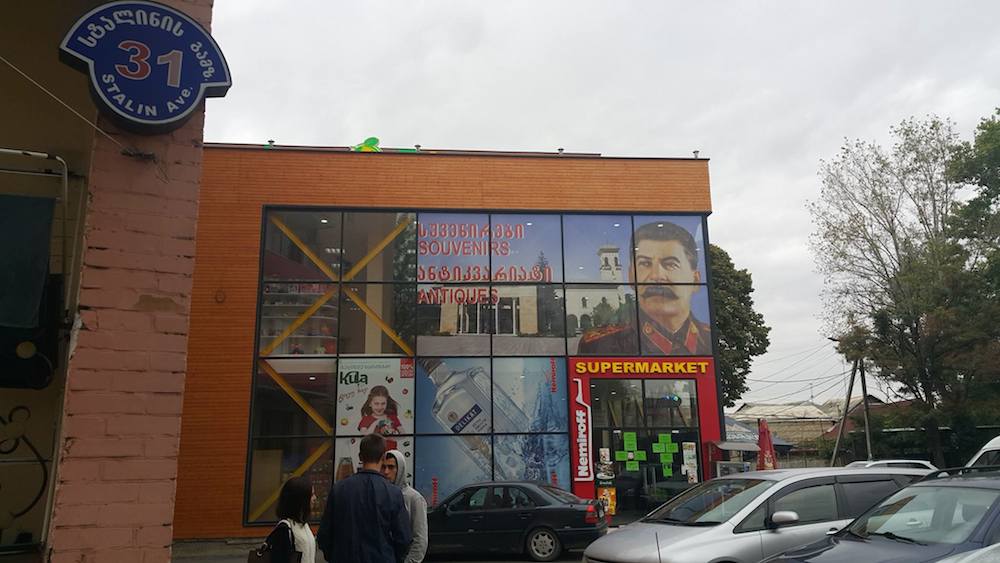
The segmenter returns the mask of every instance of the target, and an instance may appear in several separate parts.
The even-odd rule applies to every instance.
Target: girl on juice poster
[[[379,385],[372,388],[361,410],[362,418],[358,425],[357,430],[367,433],[377,433],[383,435],[395,435],[400,433],[401,422],[398,417],[398,403],[389,394],[388,390],[385,386]]]

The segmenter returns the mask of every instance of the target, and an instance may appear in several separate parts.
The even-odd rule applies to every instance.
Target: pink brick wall
[[[86,216],[79,305],[81,325],[69,360],[52,515],[47,545],[52,563],[138,562],[146,563],[170,561],[180,424],[186,368],[186,354],[202,152],[203,115],[199,112],[184,127],[164,136],[142,137],[119,132],[106,122],[101,125],[124,143],[158,155],[159,166],[121,156],[118,146],[97,134],[88,185],[90,198]],[[211,15],[211,0],[167,1],[208,26]]]

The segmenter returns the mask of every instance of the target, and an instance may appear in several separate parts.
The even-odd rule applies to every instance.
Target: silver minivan
[[[925,470],[898,468],[808,468],[749,472],[708,480],[686,491],[657,508],[642,519],[611,533],[588,546],[582,559],[586,563],[756,563],[766,558],[817,540],[832,530],[838,530],[882,499],[926,474]]]

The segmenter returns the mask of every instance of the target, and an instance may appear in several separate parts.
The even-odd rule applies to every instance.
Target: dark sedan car
[[[882,501],[842,530],[821,540],[768,560],[767,563],[917,563],[928,563],[1000,542],[1000,468],[990,468],[986,472],[967,469],[933,471],[923,480],[904,488]]]
[[[608,532],[603,506],[599,501],[581,499],[566,491],[544,483],[520,482],[487,482],[464,487],[430,510],[428,514],[429,549],[432,553],[474,552],[509,553],[525,553],[535,561],[551,561],[557,558],[564,549],[579,549]]]

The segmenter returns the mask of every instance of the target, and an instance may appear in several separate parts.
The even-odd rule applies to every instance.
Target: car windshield
[[[717,524],[729,519],[769,488],[774,485],[775,481],[755,479],[716,479],[703,483],[688,490],[667,502],[649,514],[644,520],[692,525],[706,525]]]
[[[542,489],[554,497],[562,502],[570,504],[576,504],[585,503],[582,499],[573,494],[559,488],[548,486],[541,486]]]
[[[966,541],[1000,495],[1000,491],[969,487],[945,486],[915,486],[905,488],[892,495],[860,517],[848,527],[848,532],[862,537],[881,536],[926,544],[931,543],[957,544]]]

